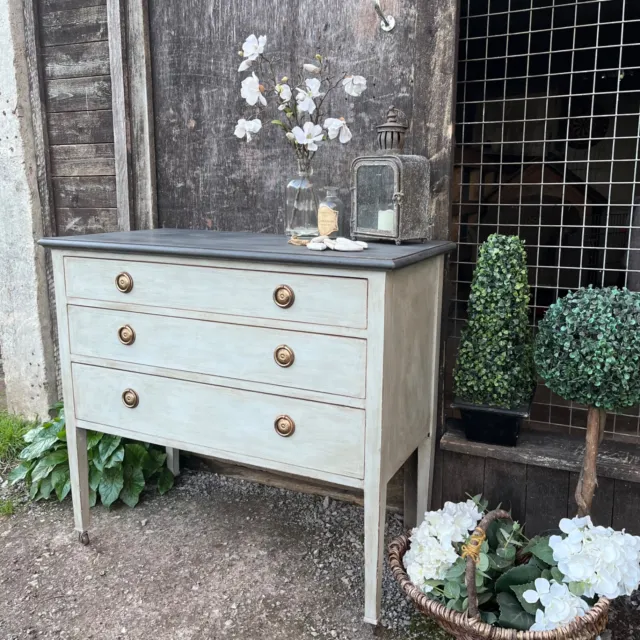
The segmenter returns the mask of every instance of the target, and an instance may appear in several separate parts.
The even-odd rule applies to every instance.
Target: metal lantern
[[[423,156],[403,155],[407,127],[405,114],[393,106],[388,110],[386,123],[378,127],[378,155],[357,157],[352,164],[351,171],[352,210],[351,215],[351,234],[353,239],[380,240],[391,240],[399,244],[403,242],[431,240],[433,223],[429,214],[429,194],[430,172],[429,161]]]

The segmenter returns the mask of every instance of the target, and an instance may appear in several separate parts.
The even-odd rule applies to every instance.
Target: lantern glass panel
[[[358,166],[356,178],[358,205],[358,228],[394,233],[396,229],[396,211],[393,197],[396,190],[395,185],[395,174],[392,166],[386,164]]]

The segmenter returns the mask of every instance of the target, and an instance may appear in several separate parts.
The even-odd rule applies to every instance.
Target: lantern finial
[[[398,108],[391,106],[387,112],[387,119],[386,123],[377,127],[378,135],[378,144],[379,150],[389,153],[402,153],[404,148],[406,132],[409,127],[407,123],[405,114]]]

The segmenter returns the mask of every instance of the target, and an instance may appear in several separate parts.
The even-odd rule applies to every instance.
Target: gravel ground
[[[308,638],[362,639],[375,637],[393,640],[407,637],[411,611],[389,574],[385,574],[383,627],[375,630],[361,621],[363,602],[363,511],[357,506],[202,472],[187,471],[181,476],[175,489],[163,497],[151,494],[136,508],[92,509],[91,546],[81,547],[72,532],[71,502],[28,505],[10,518],[0,518],[0,639],[47,638],[150,639],[225,638],[297,640]],[[390,537],[402,529],[398,516],[390,516],[387,524]]]
[[[198,471],[185,471],[174,490],[163,497],[149,493],[137,508],[92,509],[91,546],[81,547],[72,531],[71,502],[27,504],[13,516],[0,519],[0,640],[21,640],[25,638],[197,640],[225,638],[296,640],[319,638],[399,640],[409,638],[434,640],[447,637],[418,620],[387,571],[384,575],[382,625],[375,629],[362,622],[363,592],[363,511],[356,506]],[[640,636],[640,597],[622,600],[612,617],[613,640],[638,640]],[[390,515],[387,522],[388,538],[402,530],[400,517]]]

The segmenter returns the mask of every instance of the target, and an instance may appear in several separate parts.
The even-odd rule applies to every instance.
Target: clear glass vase
[[[318,235],[317,219],[318,205],[318,199],[311,179],[313,171],[308,162],[303,160],[298,160],[298,176],[290,181],[286,188],[286,218],[287,222],[286,235],[304,238],[310,238]]]

